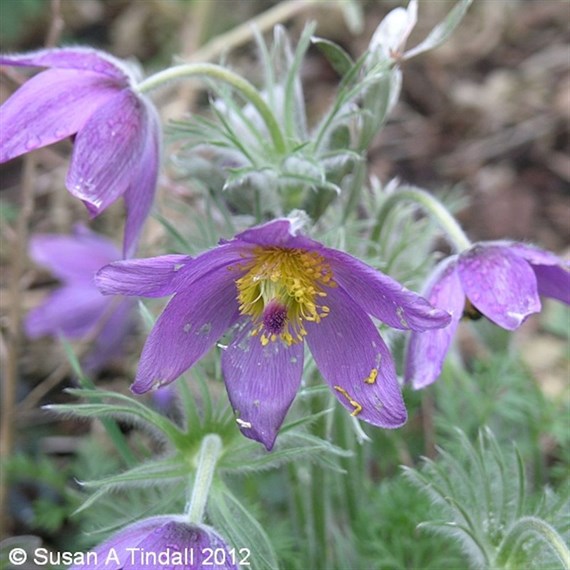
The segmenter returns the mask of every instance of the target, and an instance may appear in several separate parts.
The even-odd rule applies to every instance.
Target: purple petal
[[[538,291],[539,295],[554,298],[570,305],[570,263],[561,259],[556,255],[548,251],[529,245],[521,243],[511,243],[508,247],[512,251],[523,258],[530,263],[537,279]]]
[[[465,302],[465,297],[460,279],[457,270],[457,256],[448,258],[438,265],[434,274],[424,291],[424,295],[432,304],[445,310],[451,314],[452,318],[450,325],[444,328],[423,332],[412,332],[407,346],[405,368],[405,380],[416,389],[420,389],[434,382],[440,375],[444,360],[463,313]]]
[[[508,330],[515,330],[531,314],[540,311],[541,306],[537,288],[537,280],[528,262],[505,247],[478,244],[459,255],[458,270],[465,294],[477,309],[496,324]]]
[[[0,65],[31,67],[45,67],[62,69],[81,70],[89,71],[104,75],[120,81],[120,85],[128,87],[129,79],[122,63],[108,54],[94,50],[90,48],[76,47],[72,48],[52,48],[24,54],[13,54],[0,56]]]
[[[90,283],[94,289],[93,278],[98,269],[120,257],[119,251],[111,241],[85,229],[75,235],[37,234],[30,239],[29,256],[38,264],[48,268],[56,276],[65,281]]]
[[[273,447],[278,431],[293,400],[300,384],[303,368],[303,343],[287,346],[279,340],[271,342],[266,346],[262,346],[259,336],[251,336],[251,322],[248,318],[237,332],[232,342],[222,355],[222,369],[230,401],[237,416],[238,425],[245,436],[260,442],[270,451]]]
[[[278,219],[246,230],[236,235],[234,239],[255,245],[270,247],[277,247],[298,248],[310,250],[320,250],[323,246],[317,242],[311,239],[299,234],[295,225],[290,219]]]
[[[153,203],[157,185],[160,156],[161,130],[159,115],[152,104],[143,99],[142,100],[146,107],[146,124],[141,126],[141,134],[144,138],[144,148],[139,159],[139,163],[133,171],[133,175],[131,183],[124,195],[127,213],[125,226],[124,253],[125,257],[130,257],[136,249],[137,241],[143,225],[148,216]]]
[[[131,299],[126,300],[114,299],[109,305],[111,311],[110,315],[106,312],[102,314],[97,324],[101,329],[92,348],[82,361],[83,370],[88,374],[95,372],[103,368],[108,362],[122,354],[126,338],[133,323],[133,313],[134,305]],[[101,326],[101,319],[105,319],[105,323]],[[116,303],[114,307],[110,307],[112,303]]]
[[[94,327],[110,302],[92,287],[67,286],[59,289],[50,295],[44,303],[29,312],[25,321],[26,334],[31,338],[36,338],[46,335],[56,335],[61,334],[71,339],[83,338]]]
[[[131,390],[135,393],[140,394],[175,380],[205,354],[217,340],[238,319],[238,309],[235,283],[228,275],[227,269],[223,268],[195,281],[191,287],[177,293],[170,301],[157,321],[147,340],[143,350],[136,378]]]
[[[422,297],[405,288],[398,282],[350,255],[343,252],[326,248],[323,254],[331,266],[334,279],[366,313],[370,314],[393,328],[402,329],[423,330],[444,327],[450,322],[450,317],[446,312],[434,307]]]
[[[321,373],[343,406],[359,419],[380,427],[395,428],[405,423],[407,415],[396,376],[395,367],[391,354],[371,320],[351,298],[339,288],[326,299],[331,312],[318,323],[306,323],[307,335],[306,340]]]
[[[76,137],[71,167],[67,175],[66,186],[73,195],[84,201],[91,215],[96,215],[120,197],[135,180],[133,172],[138,172],[141,157],[146,145],[146,137],[151,135],[148,131],[149,125],[147,105],[128,89],[125,89],[95,111]]]
[[[47,70],[30,79],[19,88],[1,107],[2,120],[0,162],[5,162],[20,155],[63,139],[79,131],[86,123],[95,110],[114,98],[117,93],[117,86],[106,80],[102,81],[101,76],[89,71],[63,70]]]
[[[152,392],[152,401],[153,405],[161,414],[168,415],[174,408],[177,396],[176,388],[174,385],[165,386]]]
[[[564,263],[558,256],[550,252],[531,245],[518,242],[502,241],[495,241],[491,242],[485,242],[483,246],[488,247],[494,246],[507,248],[512,252],[522,257],[532,264],[535,265],[560,265]]]
[[[550,265],[537,265],[531,264],[534,271],[537,281],[539,295],[556,299],[570,306],[570,273],[565,267]]]
[[[215,570],[237,570],[237,566],[233,564],[229,549],[221,537],[211,530],[207,530],[203,527],[194,526],[181,521],[171,521],[153,530],[146,538],[144,542],[144,552],[157,553],[170,552],[168,570],[199,570],[203,568],[211,568]],[[123,566],[123,570],[138,570],[142,568],[141,559],[135,555]],[[179,565],[174,553],[180,553],[181,559]],[[216,564],[217,560],[223,560],[224,564]],[[211,549],[215,554],[215,558],[209,554]],[[225,551],[225,556],[221,551]]]
[[[90,562],[84,565],[73,565],[68,570],[121,570],[125,564],[129,561],[133,551],[125,550],[128,548],[135,548],[144,543],[147,536],[154,530],[175,519],[173,516],[163,515],[165,516],[157,516],[142,520],[126,527],[102,543],[93,550],[97,555],[95,558],[96,562]],[[117,557],[120,562],[115,562]]]
[[[213,271],[224,269],[228,272],[229,278],[235,281],[245,272],[239,267],[251,257],[251,246],[242,244],[236,241],[231,241],[218,246],[199,255],[186,264],[176,275],[173,280],[172,285],[173,289],[177,291],[182,291],[188,287],[196,280]]]
[[[191,262],[190,256],[173,254],[151,258],[118,261],[105,266],[95,275],[95,284],[101,293],[108,295],[119,295],[153,297],[160,297],[169,295],[176,292],[171,283],[178,272]]]

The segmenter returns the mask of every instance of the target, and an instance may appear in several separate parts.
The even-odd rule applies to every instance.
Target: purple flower
[[[62,235],[38,234],[31,239],[29,253],[32,259],[38,264],[49,268],[54,275],[62,281],[62,286],[49,296],[43,304],[29,312],[25,321],[25,329],[29,338],[36,338],[46,335],[61,335],[69,339],[76,340],[87,338],[97,332],[95,345],[83,362],[84,368],[88,373],[101,368],[107,362],[118,354],[131,323],[132,300],[111,298],[101,295],[94,283],[94,276],[97,270],[109,263],[120,258],[120,253],[112,242],[79,225],[72,236]]]
[[[517,329],[529,315],[541,311],[540,295],[551,297],[570,305],[570,273],[561,259],[551,253],[526,244],[505,241],[477,243],[460,254],[447,258],[437,266],[423,293],[432,304],[449,312],[452,316],[451,325],[433,332],[412,332],[407,349],[405,379],[418,390],[434,382],[439,375],[452,339],[462,316],[476,318],[483,315],[502,328],[512,330]]]
[[[0,65],[49,68],[24,83],[1,107],[1,140],[0,163],[76,134],[72,159],[66,182],[68,190],[83,201],[92,217],[96,216],[123,195],[127,210],[124,251],[126,257],[135,250],[138,236],[152,205],[157,182],[160,147],[160,122],[154,106],[133,89],[134,80],[126,66],[105,53],[85,48],[62,48],[41,50],[33,53],[0,56]]]
[[[84,563],[75,564],[68,570],[138,570],[142,568],[168,568],[172,570],[197,570],[206,567],[216,570],[238,570],[236,554],[212,528],[204,525],[193,525],[186,522],[185,516],[165,515],[148,518],[128,526],[91,551],[83,555]]]
[[[393,428],[406,422],[406,413],[390,352],[368,314],[397,329],[423,330],[448,325],[450,317],[398,283],[348,254],[329,248],[297,233],[293,223],[286,219],[280,219],[245,231],[215,248],[181,264],[172,280],[155,283],[156,259],[118,262],[100,270],[95,281],[103,293],[151,296],[174,295],[156,323],[146,343],[132,391],[142,393],[172,382],[204,355],[229,328],[233,328],[233,339],[222,352],[222,368],[230,400],[237,416],[237,422],[244,435],[261,442],[270,450],[301,382],[305,340],[325,380],[340,402],[353,415],[374,425]]]

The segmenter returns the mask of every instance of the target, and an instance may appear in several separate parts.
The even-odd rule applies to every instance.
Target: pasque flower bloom
[[[452,339],[462,316],[476,318],[483,315],[502,328],[515,331],[530,314],[539,312],[541,308],[540,294],[570,304],[570,272],[567,265],[554,254],[526,244],[506,241],[478,243],[459,254],[447,258],[440,263],[427,283],[423,293],[432,304],[449,312],[452,316],[451,325],[436,331],[415,332],[411,334],[407,350],[405,379],[417,389],[422,388],[434,382],[439,375]]]
[[[85,48],[44,49],[33,53],[0,56],[0,65],[48,68],[24,83],[0,108],[1,132],[0,163],[76,134],[73,155],[66,182],[69,192],[84,202],[91,216],[96,216],[121,196],[125,199],[127,214],[124,251],[127,256],[134,251],[139,233],[152,205],[157,182],[160,145],[160,125],[157,113],[150,101],[133,90],[134,79],[128,67],[105,53]]]
[[[216,570],[237,570],[239,561],[237,555],[213,529],[205,525],[196,525],[186,522],[185,517],[180,515],[162,515],[148,518],[128,526],[101,544],[92,551],[93,557],[86,553],[81,556],[85,561],[72,565],[69,570],[138,570],[142,568],[169,568],[179,570],[197,570],[207,567]]]
[[[397,427],[406,421],[406,412],[398,384],[392,356],[368,314],[397,329],[423,330],[448,325],[450,317],[398,283],[348,254],[327,247],[298,233],[295,223],[288,219],[279,219],[246,231],[195,258],[172,264],[173,277],[168,277],[161,259],[121,261],[104,268],[97,275],[96,282],[103,293],[148,296],[174,295],[157,321],[146,343],[132,390],[139,394],[174,381],[208,351],[227,329],[233,328],[233,339],[222,352],[222,368],[230,400],[237,416],[237,422],[244,435],[261,442],[271,450],[277,433],[301,382],[305,340],[325,380],[343,406],[355,416],[376,426]]]
[[[32,237],[29,250],[30,257],[38,264],[47,267],[63,284],[44,303],[28,312],[25,322],[25,331],[30,338],[37,338],[46,335],[63,336],[72,340],[84,339],[98,331],[91,352],[87,354],[83,364],[85,370],[89,372],[100,368],[119,353],[124,339],[131,323],[133,304],[131,299],[115,299],[103,296],[94,285],[94,276],[98,269],[107,264],[120,258],[120,253],[112,242],[90,231],[86,227],[78,226],[73,235],[39,234]]]

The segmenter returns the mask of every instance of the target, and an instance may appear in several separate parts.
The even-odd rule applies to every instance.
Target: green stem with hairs
[[[379,240],[383,226],[391,210],[399,203],[405,201],[410,201],[418,204],[436,220],[447,235],[457,252],[460,252],[471,247],[471,243],[462,228],[446,208],[432,195],[425,191],[415,187],[407,186],[399,189],[392,194],[386,199],[381,208],[374,226],[371,233],[371,241],[376,242]]]
[[[514,524],[498,549],[496,560],[499,567],[508,567],[509,560],[517,549],[528,536],[533,536],[538,539],[542,540],[552,548],[563,564],[565,568],[570,569],[570,552],[564,541],[557,531],[549,524],[540,518],[532,516],[527,516],[521,518]]]
[[[242,96],[254,106],[264,121],[272,139],[276,152],[280,155],[284,155],[287,150],[285,139],[275,116],[256,88],[250,82],[233,72],[219,65],[207,63],[192,63],[177,65],[154,74],[134,87],[140,93],[146,93],[162,87],[168,83],[194,77],[204,77],[220,81],[229,85],[240,92]]]
[[[201,524],[203,520],[205,510],[217,462],[221,454],[222,448],[222,442],[220,437],[216,434],[208,434],[202,440],[198,457],[198,463],[196,473],[193,479],[192,493],[187,506],[187,512],[188,522],[192,524]]]

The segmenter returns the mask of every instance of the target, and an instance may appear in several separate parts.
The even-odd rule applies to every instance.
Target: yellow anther
[[[364,380],[365,383],[370,384],[374,384],[376,381],[378,374],[378,370],[377,368],[373,368],[370,372],[370,374]]]
[[[349,403],[355,409],[351,412],[351,416],[355,417],[360,414],[363,408],[358,402],[351,397],[345,389],[339,386],[335,385],[333,388],[345,397]]]
[[[305,322],[317,323],[330,312],[330,308],[320,304],[322,298],[326,297],[328,289],[336,286],[330,266],[319,252],[275,247],[256,247],[242,263],[232,266],[233,270],[242,272],[235,282],[238,292],[237,298],[240,313],[252,317],[254,334],[259,334],[263,346],[279,338],[288,345],[301,342],[306,333]],[[266,310],[270,303],[278,303],[286,312],[284,322],[280,331],[267,326],[263,319],[267,314]]]

